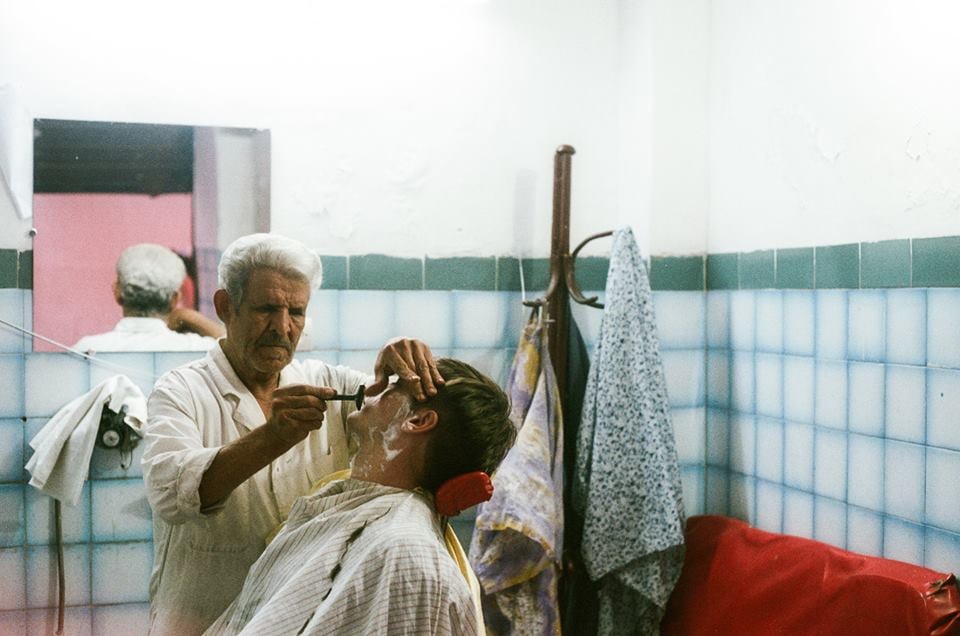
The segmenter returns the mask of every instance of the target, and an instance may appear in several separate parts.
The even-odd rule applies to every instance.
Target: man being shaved
[[[348,428],[357,448],[350,478],[333,482],[294,503],[285,527],[250,570],[240,594],[206,634],[478,634],[477,607],[463,575],[443,544],[443,521],[435,510],[433,496],[439,486],[453,477],[478,470],[493,472],[516,439],[507,397],[494,382],[463,362],[441,358],[436,364],[445,382],[427,401],[416,402],[408,382],[395,383],[348,417]]]

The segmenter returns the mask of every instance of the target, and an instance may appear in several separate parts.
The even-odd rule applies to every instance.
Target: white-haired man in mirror
[[[216,338],[223,334],[223,328],[216,322],[191,309],[178,307],[181,287],[187,274],[183,260],[175,252],[159,244],[142,243],[128,247],[121,253],[116,265],[117,276],[112,288],[115,299],[122,309],[123,317],[111,331],[81,338],[72,348],[85,352],[150,351],[205,351],[216,345]]]
[[[246,572],[264,550],[266,535],[285,519],[293,503],[320,478],[348,466],[346,416],[355,408],[342,401],[327,401],[336,394],[353,394],[366,382],[370,396],[382,392],[391,375],[397,375],[418,401],[434,394],[443,381],[429,348],[420,341],[402,338],[389,341],[377,356],[374,382],[365,373],[315,360],[294,360],[293,355],[305,324],[308,300],[321,275],[320,257],[296,240],[272,234],[255,234],[238,239],[224,251],[218,270],[220,288],[213,298],[218,315],[226,327],[226,335],[204,358],[168,372],[159,379],[148,401],[148,422],[144,430],[143,470],[148,498],[154,513],[155,560],[150,585],[152,634],[201,634],[239,594]]]
[[[433,397],[417,403],[408,386],[393,384],[348,417],[349,432],[357,448],[350,477],[324,485],[315,493],[298,499],[285,526],[250,570],[240,595],[208,631],[206,636],[310,634],[364,635],[369,634],[482,634],[478,584],[476,597],[445,545],[445,526],[435,507],[434,496],[441,485],[453,478],[480,470],[492,474],[517,437],[507,396],[496,383],[464,362],[443,358],[437,364],[446,382]]]

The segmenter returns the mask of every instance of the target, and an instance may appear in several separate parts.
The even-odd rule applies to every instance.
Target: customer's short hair
[[[170,310],[173,296],[180,288],[186,275],[186,269],[182,258],[168,248],[157,244],[143,243],[128,247],[121,254],[116,264],[117,280],[121,303],[127,316],[165,316]]]
[[[218,268],[218,283],[220,288],[225,289],[235,307],[241,303],[246,285],[252,272],[257,269],[272,269],[287,277],[304,280],[312,289],[320,285],[322,268],[319,256],[299,241],[276,234],[259,233],[241,237],[229,245],[223,253]]]
[[[433,492],[444,482],[458,475],[481,470],[491,475],[499,465],[515,441],[516,429],[510,418],[510,402],[503,390],[492,380],[465,362],[447,358],[437,359],[437,366],[445,382],[434,395],[414,407],[433,409],[438,413],[439,421],[432,434],[425,458],[425,473],[422,486]]]

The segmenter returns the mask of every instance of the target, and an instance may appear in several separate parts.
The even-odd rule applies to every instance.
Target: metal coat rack
[[[549,352],[553,364],[562,404],[566,396],[567,364],[567,342],[569,331],[567,306],[570,298],[579,304],[602,309],[604,305],[598,301],[598,296],[585,297],[576,281],[575,264],[577,255],[591,241],[613,235],[613,231],[606,231],[588,236],[570,253],[570,204],[572,157],[576,151],[571,145],[560,145],[555,152],[554,162],[553,207],[549,284],[545,294],[540,298],[524,302],[525,306],[546,308],[548,319],[547,327]]]
[[[575,149],[569,145],[561,145],[556,149],[554,162],[553,210],[549,282],[545,294],[536,300],[524,301],[524,305],[539,308],[546,313],[548,348],[556,377],[561,407],[567,418],[571,413],[568,390],[569,300],[595,308],[604,308],[597,296],[585,297],[576,280],[576,259],[581,250],[591,241],[613,235],[613,231],[605,231],[586,237],[571,253],[569,236],[571,177],[571,163]],[[596,591],[586,574],[576,550],[572,548],[572,538],[578,536],[580,523],[570,507],[568,487],[571,467],[565,464],[573,459],[579,422],[564,426],[565,490],[564,494],[565,546],[560,582],[560,619],[563,630],[576,632],[595,631]],[[575,615],[569,615],[570,606],[578,607]]]

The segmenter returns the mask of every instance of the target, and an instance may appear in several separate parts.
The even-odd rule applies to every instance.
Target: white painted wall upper
[[[632,39],[651,28],[648,19],[665,0],[490,0],[371,0],[278,4],[174,1],[149,7],[111,0],[57,6],[17,0],[0,8],[0,84],[11,83],[34,117],[265,127],[272,130],[272,229],[297,236],[326,254],[385,253],[404,255],[502,254],[545,255],[549,250],[553,151],[561,142],[575,146],[571,239],[624,224],[633,224],[643,247],[662,252],[701,250],[706,219],[691,230],[688,217],[670,228],[652,227],[649,213],[656,193],[650,171],[657,151],[644,150],[657,127],[649,89],[656,66],[651,41]],[[26,229],[0,195],[0,247],[29,248]]]
[[[299,235],[326,254],[380,252],[403,255],[502,254],[545,255],[549,244],[552,153],[561,142],[575,145],[571,240],[621,224],[633,225],[645,253],[699,253],[959,234],[960,217],[960,42],[951,29],[960,22],[960,5],[946,0],[743,2],[728,0],[430,0],[303,3],[278,7],[174,1],[157,11],[108,0],[59,7],[17,0],[0,8],[0,83],[12,83],[35,116],[87,119],[269,127],[273,131],[272,212],[274,230]],[[0,247],[29,248],[28,223],[18,220],[5,191],[0,190]]]
[[[715,0],[711,6],[709,64],[709,251],[716,252],[960,234],[960,36],[960,4],[946,0],[767,1]]]

